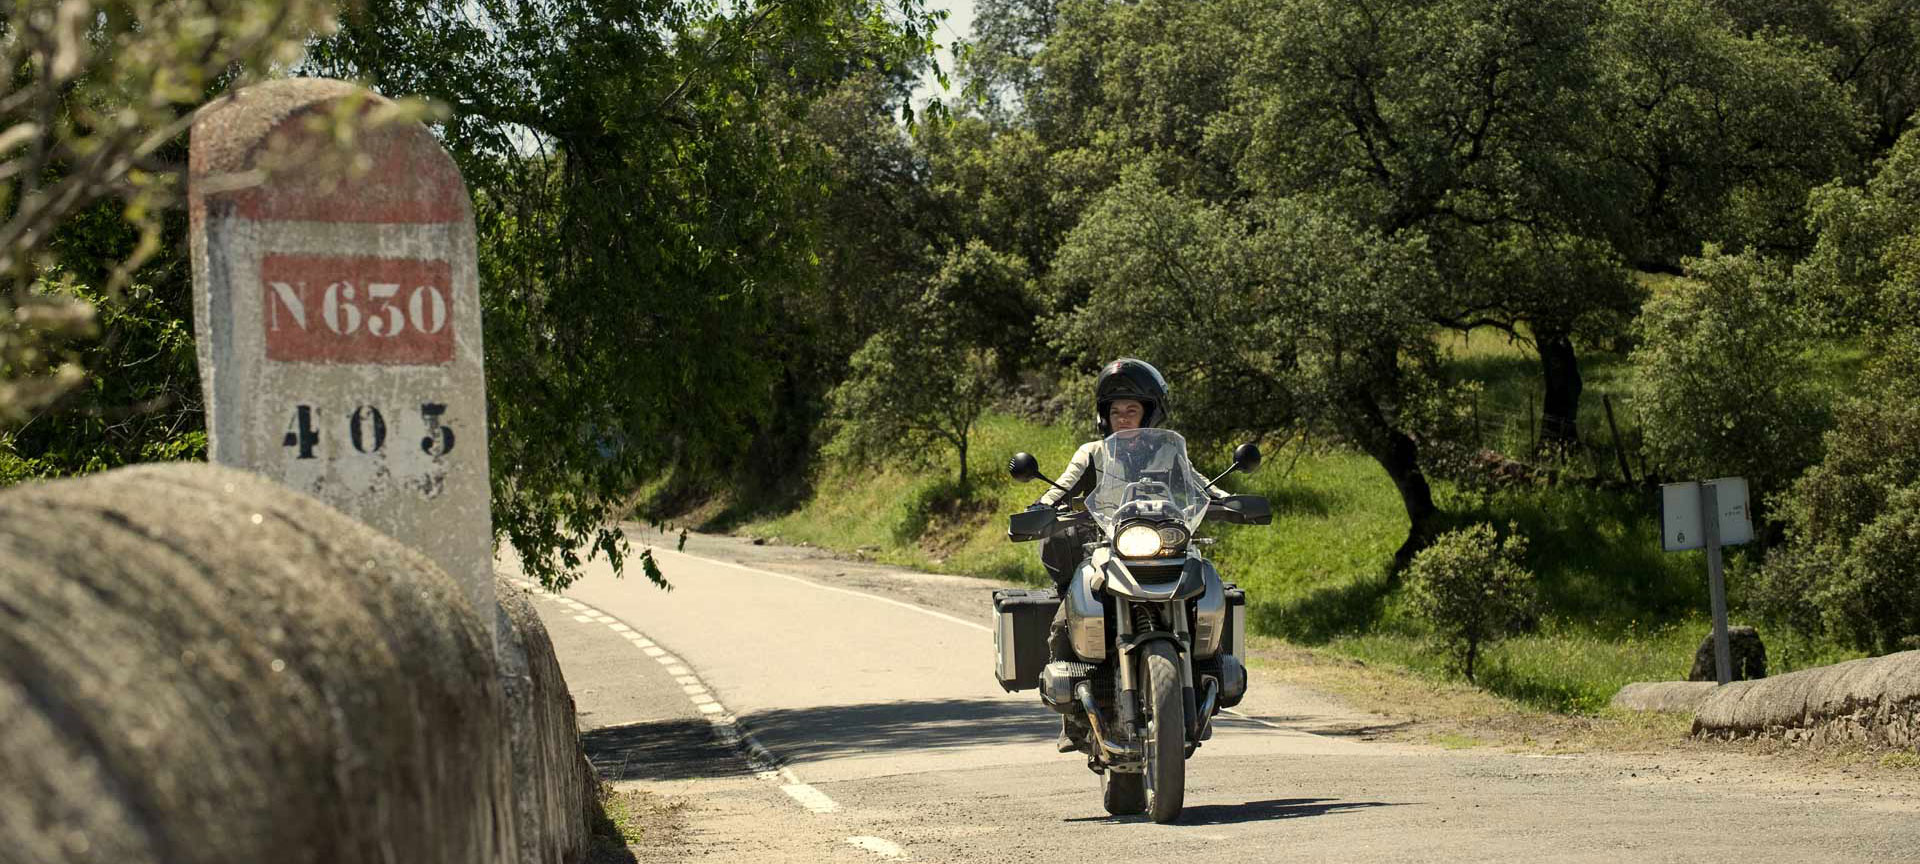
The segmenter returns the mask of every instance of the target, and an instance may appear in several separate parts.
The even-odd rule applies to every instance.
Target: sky
[[[943,22],[935,40],[941,45],[939,60],[941,68],[951,73],[952,69],[951,47],[955,41],[966,37],[970,31],[974,14],[974,0],[927,0],[926,6],[931,10],[945,10],[949,12],[947,20]],[[913,99],[916,108],[923,107],[932,96],[938,95],[938,85],[929,74],[916,89]],[[950,85],[959,85],[949,76]],[[950,100],[955,94],[947,94]]]

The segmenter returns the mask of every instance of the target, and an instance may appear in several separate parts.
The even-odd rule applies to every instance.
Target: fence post
[[[1625,446],[1618,429],[1611,403],[1610,395],[1603,393],[1603,404],[1618,462],[1624,479],[1630,486],[1635,482],[1630,470],[1625,451]]]

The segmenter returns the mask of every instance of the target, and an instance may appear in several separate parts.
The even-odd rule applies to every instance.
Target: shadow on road
[[[877,752],[926,750],[986,744],[1050,745],[1059,731],[1059,717],[1041,706],[997,701],[953,699],[766,711],[741,717],[741,724],[782,762],[822,759]],[[672,780],[752,773],[744,759],[717,739],[709,722],[693,719],[679,719],[601,728],[581,734],[587,758],[605,780]]]
[[[1412,721],[1373,723],[1331,722],[1322,717],[1266,714],[1252,714],[1242,715],[1220,714],[1215,719],[1216,727],[1249,730],[1261,722],[1282,725],[1292,730],[1333,737],[1366,739],[1379,736],[1412,725]]]
[[[988,700],[956,699],[877,703],[758,712],[741,718],[751,732],[779,758],[791,760],[823,759],[879,751],[929,750],[986,744],[1051,744],[1059,730],[1059,716],[1041,706],[1036,698],[1033,704]]]
[[[1184,808],[1177,823],[1187,825],[1222,825],[1320,816],[1357,810],[1404,805],[1385,802],[1369,801],[1360,802],[1323,799],[1304,798],[1300,799],[1273,799],[1234,805],[1198,805]]]
[[[1058,716],[1038,704],[986,699],[942,699],[762,711],[740,717],[740,723],[782,762],[820,760],[850,756],[985,745],[1034,746],[1036,758],[1051,754],[1051,745],[1060,729]],[[602,777],[609,780],[671,780],[750,773],[751,769],[737,753],[718,741],[708,722],[689,718],[602,728],[581,735],[588,758]],[[1239,730],[1258,732],[1244,725],[1237,725]]]
[[[1236,805],[1199,805],[1185,807],[1175,824],[1185,826],[1203,826],[1246,823],[1321,816],[1355,810],[1404,805],[1385,802],[1355,802],[1313,798],[1260,800]],[[1070,818],[1062,821],[1073,822],[1130,822],[1145,820],[1144,816],[1115,817],[1114,816]]]
[[[601,778],[608,781],[648,780],[653,781],[725,776],[751,773],[751,769],[740,755],[717,740],[710,724],[703,720],[678,719],[601,728],[583,733],[581,739],[587,758]]]

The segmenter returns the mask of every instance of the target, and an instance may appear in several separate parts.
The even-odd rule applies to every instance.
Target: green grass
[[[1031,425],[1007,416],[989,414],[976,428],[970,448],[971,496],[960,498],[950,450],[933,452],[926,467],[880,471],[845,467],[828,470],[817,480],[812,498],[791,513],[749,521],[737,527],[742,533],[860,553],[882,562],[949,572],[1036,583],[1044,581],[1035,544],[1014,544],[1005,539],[1005,515],[1024,508],[1045,490],[1043,483],[1017,484],[1005,474],[1005,459],[1019,449],[1035,454],[1046,474],[1060,471],[1082,439],[1067,429]]]
[[[1484,328],[1467,334],[1447,333],[1439,341],[1446,376],[1458,382],[1477,382],[1480,391],[1468,403],[1476,436],[1473,443],[1529,462],[1540,433],[1543,391],[1539,361],[1530,347],[1499,331]],[[1641,435],[1639,421],[1627,399],[1631,391],[1630,369],[1624,354],[1584,349],[1579,354],[1583,384],[1578,415],[1579,431],[1588,448],[1560,466],[1579,474],[1621,479],[1617,449],[1624,444],[1629,460],[1629,471],[1637,481],[1645,471],[1634,455]],[[1615,420],[1610,426],[1605,408],[1610,397]]]
[[[1684,679],[1706,622],[1696,619],[1667,624],[1653,631],[1606,635],[1565,623],[1547,624],[1538,632],[1495,644],[1481,659],[1475,682],[1489,690],[1532,706],[1560,712],[1589,714],[1601,711],[1622,685],[1636,681]],[[1329,643],[1328,648],[1373,663],[1392,664],[1436,680],[1452,675],[1445,658],[1422,634],[1380,632],[1339,638]]]
[[[1440,483],[1435,490],[1452,523],[1516,521],[1532,540],[1531,558],[1548,612],[1539,631],[1492,648],[1479,675],[1481,686],[1530,705],[1557,711],[1595,712],[1627,681],[1682,678],[1705,626],[1705,566],[1699,555],[1660,553],[1652,501],[1642,495],[1572,488],[1502,492],[1484,503]],[[1388,591],[1387,564],[1406,531],[1404,511],[1392,485],[1373,461],[1349,451],[1274,454],[1259,474],[1230,476],[1223,485],[1271,498],[1276,518],[1268,527],[1220,526],[1202,530],[1221,539],[1209,552],[1224,573],[1248,589],[1254,631],[1439,678],[1452,674],[1398,591]],[[1058,471],[1081,439],[1070,429],[1038,426],[991,414],[977,433],[974,495],[961,501],[949,466],[876,472],[842,467],[819,477],[813,499],[791,513],[742,525],[744,533],[856,552],[887,563],[1041,584],[1036,545],[1007,542],[1004,517],[1035,499],[1043,486],[1016,484],[1004,476],[1003,459],[1017,449],[1033,451],[1047,471]],[[1198,453],[1201,466],[1225,462],[1225,454]]]

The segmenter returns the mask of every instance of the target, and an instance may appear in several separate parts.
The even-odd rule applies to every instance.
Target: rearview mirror
[[[1235,469],[1246,473],[1250,473],[1257,469],[1261,462],[1262,456],[1259,449],[1255,443],[1249,442],[1238,446],[1233,453],[1233,464]]]
[[[1007,466],[1009,475],[1014,479],[1024,483],[1039,478],[1040,474],[1039,466],[1035,457],[1025,452],[1017,452],[1010,459]]]

